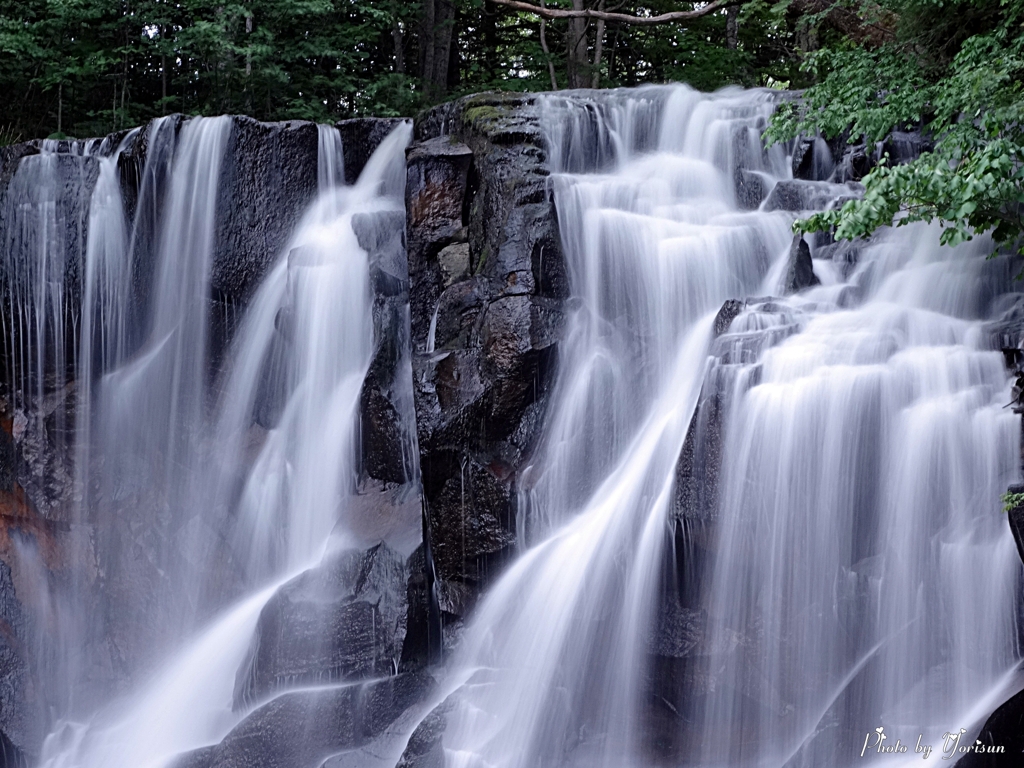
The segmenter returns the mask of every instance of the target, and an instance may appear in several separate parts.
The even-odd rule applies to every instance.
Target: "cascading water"
[[[754,350],[709,370],[712,319],[726,299],[783,294],[795,213],[738,210],[741,182],[756,177],[771,184],[791,174],[781,146],[764,153],[758,137],[773,107],[770,93],[729,91],[707,96],[674,86],[591,96],[544,97],[559,226],[579,307],[571,321],[542,447],[520,481],[520,531],[530,548],[495,585],[479,607],[452,667],[443,744],[449,766],[853,765],[865,734],[883,724],[907,740],[921,732],[940,744],[942,732],[970,726],[992,707],[1018,657],[1013,601],[1020,569],[997,497],[1016,474],[1014,441],[1019,419],[1006,411],[1007,373],[980,327],[998,295],[1011,290],[1006,260],[983,261],[984,245],[947,250],[927,228],[896,231],[865,248],[852,275],[823,260],[814,266],[829,285],[775,303],[752,302],[717,344]],[[704,577],[698,659],[678,706],[656,701],[673,725],[650,733],[651,664],[671,504],[680,453],[700,390],[729,381],[718,532]]]
[[[730,176],[734,137],[759,129],[772,107],[767,94],[730,92],[707,98],[682,88],[618,94],[607,100],[549,98],[546,104],[553,168],[568,171],[602,170],[600,174],[562,173],[554,178],[559,225],[580,307],[570,323],[560,377],[539,457],[523,475],[527,491],[519,522],[530,540],[548,537],[522,557],[492,591],[477,613],[458,664],[468,678],[444,740],[453,765],[628,765],[637,753],[635,711],[642,682],[645,636],[657,583],[676,462],[703,377],[713,313],[730,297],[769,292],[770,266],[788,252],[790,218],[785,214],[741,213],[736,208]],[[776,177],[784,175],[785,154],[776,150],[759,170]]]
[[[971,727],[1018,684],[1020,569],[997,496],[1016,476],[1018,417],[1001,407],[1009,400],[1006,370],[984,323],[1004,307],[1012,286],[1008,259],[985,260],[985,242],[940,249],[937,233],[922,225],[880,234],[844,263],[811,248],[819,285],[794,293],[793,211],[754,209],[762,193],[792,174],[784,146],[763,149],[760,137],[778,95],[733,89],[710,95],[675,87],[539,96],[559,226],[574,298],[541,440],[517,479],[520,555],[478,604],[437,693],[446,763],[459,768],[854,765],[865,735],[883,725],[892,740],[940,745],[942,732]],[[222,360],[210,331],[221,300],[211,288],[233,119],[173,117],[149,125],[137,187],[122,196],[121,175],[139,134],[113,145],[44,143],[39,154],[23,158],[4,198],[4,326],[15,429],[73,439],[77,525],[96,534],[74,539],[74,561],[96,563],[92,578],[34,599],[61,643],[36,650],[53,706],[62,716],[42,747],[45,768],[159,768],[192,750],[258,735],[260,712],[326,694],[367,690],[372,711],[382,673],[396,689],[410,681],[393,647],[380,659],[375,623],[368,632],[375,666],[355,683],[338,663],[257,670],[264,612],[315,582],[331,586],[309,602],[335,600],[338,557],[381,542],[396,506],[367,511],[358,432],[367,382],[382,357],[402,372],[387,392],[398,412],[405,493],[417,478],[408,338],[383,352],[376,330],[403,295],[402,267],[382,272],[365,245],[402,226],[406,124],[392,132],[348,189],[339,131],[319,127],[318,197],[247,304]],[[707,459],[706,519],[677,527],[683,460],[704,427],[715,433],[721,468]],[[417,717],[403,698],[407,718],[369,753],[350,752],[344,765],[393,764]],[[314,610],[298,649],[319,659],[328,623]],[[17,538],[19,564],[46,584],[44,553]],[[833,172],[832,154],[820,139],[810,149],[817,178]],[[284,721],[296,738],[317,741],[322,720]],[[317,766],[338,748],[318,747],[286,759]],[[403,549],[381,567],[397,573],[416,545],[405,530]],[[381,732],[359,713],[361,733],[343,748],[352,750]],[[97,675],[130,683],[130,694],[115,698],[93,675]],[[817,183],[813,194],[834,199],[851,191],[845,185]],[[440,302],[430,318],[425,351],[434,355]],[[74,391],[75,423],[65,425],[59,400]],[[67,191],[92,188],[88,206]]]
[[[83,357],[107,373],[96,383],[89,442],[80,452],[101,459],[107,487],[95,486],[86,509],[124,499],[126,493],[148,494],[139,508],[156,512],[167,561],[162,571],[180,592],[176,599],[158,603],[159,589],[145,610],[166,629],[178,623],[165,646],[181,648],[138,692],[92,715],[82,704],[71,713],[88,718],[66,720],[45,740],[41,764],[52,768],[100,766],[161,766],[182,752],[217,742],[248,713],[233,701],[237,672],[250,645],[259,614],[279,586],[347,542],[346,507],[354,491],[359,395],[374,346],[368,256],[355,235],[353,217],[402,211],[400,179],[411,129],[403,124],[381,143],[353,188],[339,187],[340,142],[334,129],[321,127],[320,194],[252,301],[231,348],[227,370],[219,384],[210,377],[206,360],[210,271],[220,162],[232,125],[228,118],[188,120],[179,130],[165,196],[145,186],[146,177],[161,183],[160,171],[145,169],[133,243],[120,236],[113,217],[92,246],[86,292],[90,325],[83,337]],[[125,296],[127,260],[136,248],[144,216],[158,245],[148,326],[142,343],[127,354],[123,325],[137,296]],[[216,556],[236,575],[239,585],[226,593],[251,592],[186,641],[192,625],[210,613],[196,602],[220,593],[225,568],[210,568]],[[170,120],[150,125],[149,146],[158,146]],[[159,151],[152,162],[168,162],[168,155]],[[114,197],[101,175],[102,194]],[[162,210],[150,209],[163,196]]]
[[[826,762],[848,764],[859,756],[865,735],[883,726],[891,739],[942,747],[944,733],[970,727],[994,705],[1020,655],[1014,608],[1020,566],[1005,520],[999,513],[999,495],[1015,477],[1019,419],[1002,407],[1008,400],[1003,356],[992,349],[979,320],[1010,285],[1008,260],[985,261],[988,242],[952,249],[937,247],[937,233],[922,227],[892,232],[861,252],[858,266],[846,283],[813,289],[786,302],[793,335],[736,374],[727,418],[718,556],[711,574],[708,674],[717,676],[717,688],[700,698],[701,764],[818,766]],[[733,324],[734,333],[753,328],[755,317],[741,315]],[[846,310],[850,287],[863,297]],[[723,652],[738,637],[743,647]]]

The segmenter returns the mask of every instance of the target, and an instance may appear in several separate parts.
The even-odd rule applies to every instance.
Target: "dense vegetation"
[[[727,7],[682,23],[643,25],[590,19],[550,20],[486,0],[254,0],[212,4],[198,0],[0,0],[0,130],[8,140],[60,134],[84,136],[107,133],[170,112],[205,114],[240,111],[267,120],[295,118],[326,120],[367,114],[405,115],[459,93],[491,89],[538,90],[556,87],[608,87],[677,80],[708,90],[732,83],[751,85],[807,81],[799,69],[803,52],[814,48],[818,27],[830,27],[828,19],[816,19],[812,29],[802,21],[822,0],[795,0],[774,6],[761,0]],[[706,8],[708,4],[653,0],[535,0],[549,8],[609,10],[630,17],[651,17],[667,11]]]
[[[1024,187],[1024,100],[1021,89],[1024,76],[1024,3],[1019,0],[886,0],[870,9],[861,5],[862,17],[870,25],[871,37],[847,37],[835,45],[806,55],[802,67],[815,81],[800,105],[793,104],[778,114],[768,136],[778,139],[809,132],[877,141],[894,128],[924,128],[935,148],[908,165],[881,164],[864,178],[865,197],[800,223],[803,230],[819,230],[834,227],[839,238],[866,236],[882,225],[938,220],[943,227],[943,243],[955,244],[989,231],[999,247],[1022,250]]]
[[[1024,0],[718,0],[702,3],[647,0],[254,0],[212,5],[195,0],[0,0],[0,143],[50,135],[99,135],[175,111],[193,114],[246,113],[265,120],[301,118],[325,121],[364,114],[405,115],[461,93],[485,90],[543,90],[567,87],[609,87],[678,80],[707,91],[727,84],[808,87],[805,99],[782,110],[767,134],[774,141],[816,131],[831,137],[876,141],[895,127],[924,127],[936,149],[908,166],[881,164],[865,178],[865,198],[799,223],[805,229],[835,228],[840,237],[864,236],[883,224],[939,219],[945,227],[944,242],[955,243],[990,230],[998,243],[1019,248],[1024,198],[1024,118],[1020,88],[1024,69]]]

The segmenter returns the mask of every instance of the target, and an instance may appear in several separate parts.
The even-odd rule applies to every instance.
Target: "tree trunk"
[[[392,23],[392,40],[394,49],[395,65],[395,72],[400,73],[405,73],[404,48],[403,35],[399,21],[396,17]]]
[[[605,33],[605,23],[604,19],[599,19],[596,26],[594,56],[591,84],[591,88],[598,89],[600,82],[600,70],[603,48],[603,40]],[[603,12],[605,5],[604,0],[600,0],[598,10]]]
[[[552,91],[558,90],[558,86],[554,64],[552,60],[546,37],[546,20],[542,17],[540,21],[539,35],[540,43],[543,52],[547,58],[547,65]],[[541,8],[545,7],[545,0],[540,0]]]
[[[568,87],[572,89],[588,87],[589,83],[589,76],[588,43],[586,34],[587,26],[585,19],[576,17],[568,19],[568,29],[566,34]],[[584,9],[583,0],[573,0],[573,10],[580,11]]]
[[[449,62],[451,54],[451,46],[454,23],[454,0],[423,0],[423,11],[420,30],[420,73],[425,97],[430,102],[438,101],[444,97],[447,91]]]
[[[726,10],[726,48],[734,51],[737,47],[738,43],[739,5],[731,5]]]

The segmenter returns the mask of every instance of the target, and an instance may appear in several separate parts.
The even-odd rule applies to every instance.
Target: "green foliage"
[[[299,118],[325,121],[370,114],[385,116],[411,115],[435,101],[479,91],[534,91],[551,89],[550,63],[559,88],[567,85],[568,22],[559,19],[545,24],[547,53],[540,41],[540,19],[532,13],[515,11],[481,0],[259,0],[228,0],[221,4],[184,0],[4,0],[0,6],[0,125],[8,125],[13,136],[36,137],[54,134],[97,135],[139,124],[155,116],[177,111],[188,114],[245,113],[266,121]],[[598,25],[589,21],[582,46],[589,61],[584,79],[604,87],[681,80],[707,91],[729,84],[805,83],[806,75],[799,70],[799,22],[786,3],[754,0],[743,5],[735,47],[727,46],[725,10],[687,23],[645,27],[608,22],[601,29],[601,56],[597,57]],[[607,1],[603,7],[630,15],[652,15],[698,5],[675,0]],[[439,73],[428,74],[424,58],[446,31],[452,32],[451,54]],[[453,14],[451,18],[428,25],[429,12]],[[573,0],[549,0],[548,5],[571,8]],[[584,7],[599,8],[603,0],[583,0]]]
[[[1006,492],[1001,498],[1004,512],[1009,512],[1023,505],[1024,505],[1024,493],[1016,493]]]
[[[1021,24],[1024,5],[1020,0],[984,3],[920,0],[903,5],[903,28],[910,31],[877,48],[847,43],[806,57],[804,65],[819,81],[805,92],[803,103],[784,105],[765,134],[774,142],[817,131],[830,138],[847,134],[849,141],[880,141],[890,130],[923,125],[934,139],[934,149],[907,165],[893,166],[883,161],[864,178],[864,198],[847,202],[840,210],[819,213],[794,225],[801,231],[816,231],[833,228],[837,237],[848,239],[867,236],[881,226],[935,220],[943,226],[942,242],[951,246],[989,232],[997,244],[1022,252],[1024,185],[1024,36]],[[950,51],[949,40],[922,33],[922,13],[957,18],[962,9],[978,30],[968,36],[954,34],[950,21],[941,23],[958,42],[956,51]]]

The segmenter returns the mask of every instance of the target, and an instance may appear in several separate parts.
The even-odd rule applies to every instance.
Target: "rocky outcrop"
[[[932,140],[923,131],[893,131],[882,142],[872,143],[866,142],[863,136],[853,138],[848,132],[828,140],[818,137],[801,136],[796,139],[793,146],[792,166],[793,178],[808,181],[830,181],[835,183],[858,182],[885,158],[888,164],[893,165],[907,163],[933,148]]]
[[[210,279],[212,292],[223,300],[243,307],[252,296],[272,262],[276,259],[302,215],[317,194],[318,130],[315,124],[308,122],[261,123],[250,118],[237,116],[231,118],[233,123],[219,180],[216,246]],[[237,205],[238,200],[246,200],[246,205]]]
[[[234,695],[235,707],[240,709],[253,704],[286,687],[384,676],[396,673],[406,632],[407,609],[407,573],[404,558],[383,543],[364,552],[348,550],[334,555],[318,568],[307,571],[278,590],[261,612],[247,657],[238,672]]]
[[[454,699],[449,697],[426,715],[419,723],[409,738],[406,746],[395,768],[445,768],[446,763],[443,745],[443,735],[447,725],[447,715],[454,705]]]
[[[292,768],[305,765],[318,766],[333,755],[361,747],[381,736],[389,726],[411,706],[426,695],[434,681],[424,673],[400,674],[383,680],[281,694],[252,712],[217,745],[189,753],[174,763],[175,768]]]
[[[710,364],[676,466],[675,493],[670,519],[673,541],[663,563],[656,620],[647,641],[648,669],[644,715],[645,743],[650,744],[658,760],[679,760],[696,745],[681,743],[680,720],[695,715],[687,709],[718,684],[707,670],[722,669],[728,655],[742,652],[744,638],[738,634],[726,647],[708,647],[705,583],[714,553],[726,424],[732,394],[757,384],[757,369],[749,369],[767,348],[779,343],[798,330],[793,310],[768,297],[725,301],[714,321]]]
[[[784,292],[788,294],[821,284],[819,278],[815,275],[809,247],[802,235],[796,235],[790,249],[788,268],[784,281]]]
[[[481,588],[503,564],[515,542],[516,478],[531,450],[551,382],[551,367],[563,320],[562,305],[568,291],[553,206],[547,187],[546,156],[536,108],[531,96],[474,96],[432,110],[417,121],[416,142],[408,151],[407,204],[416,413],[428,537],[438,605],[449,625],[465,614]]]
[[[959,768],[1014,768],[1024,762],[1024,691],[1021,691],[1001,705],[987,720],[976,737],[982,748],[1001,747],[1001,751],[976,750],[961,757],[955,764]]]
[[[355,118],[338,122],[334,125],[341,135],[344,164],[344,178],[346,184],[354,184],[375,149],[392,130],[405,120],[401,118]]]

